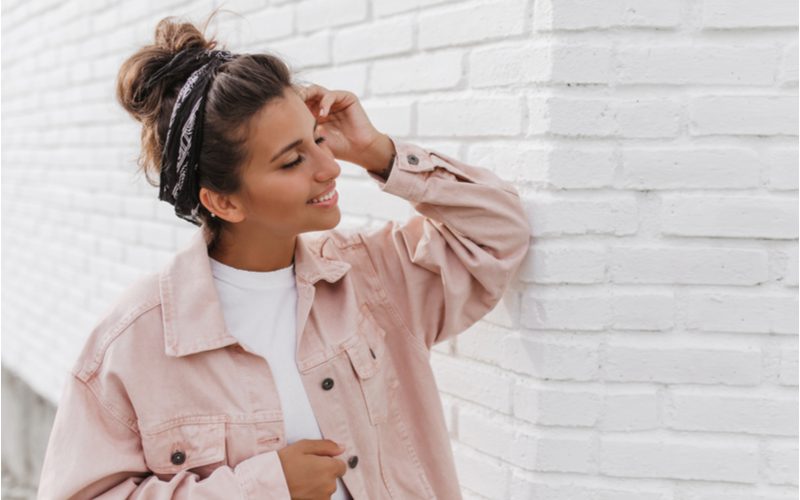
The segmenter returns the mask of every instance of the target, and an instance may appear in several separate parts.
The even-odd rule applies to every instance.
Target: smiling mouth
[[[319,195],[316,196],[307,201],[307,204],[311,204],[315,202],[313,200],[319,201],[321,197],[322,198],[327,197],[325,196],[330,196],[334,193],[336,185],[334,184],[327,190]]]

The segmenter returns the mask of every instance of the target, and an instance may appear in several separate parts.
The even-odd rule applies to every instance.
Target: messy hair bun
[[[242,54],[221,64],[208,88],[204,104],[203,131],[197,166],[197,181],[199,186],[221,194],[237,193],[241,186],[241,168],[247,156],[246,145],[251,119],[270,101],[284,97],[285,90],[297,91],[288,65],[274,54]],[[154,44],[143,46],[123,63],[119,71],[116,86],[117,100],[132,117],[142,124],[141,137],[142,149],[137,163],[151,186],[159,186],[161,166],[161,155],[173,106],[181,89],[190,75],[205,62],[201,59],[185,56],[181,54],[216,49],[217,40],[207,39],[199,29],[189,22],[176,22],[172,16],[160,20],[155,29]],[[219,217],[212,217],[207,208],[200,203],[199,216],[206,232],[210,252],[215,247],[227,222]],[[214,14],[216,10],[205,23],[204,31]],[[176,65],[174,58],[181,59]]]
[[[153,180],[149,175],[159,173],[161,151],[169,121],[170,114],[180,88],[194,69],[190,67],[167,75],[156,84],[147,89],[145,84],[151,76],[168,64],[176,54],[186,49],[213,49],[218,43],[214,40],[206,40],[203,34],[193,24],[186,22],[173,22],[174,16],[170,16],[159,21],[155,29],[155,42],[140,49],[123,63],[118,74],[116,91],[118,101],[131,116],[143,125],[141,133],[142,148],[139,164],[151,185],[156,186],[157,174]]]

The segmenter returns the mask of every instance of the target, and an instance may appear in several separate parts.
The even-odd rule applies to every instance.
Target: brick
[[[377,17],[384,17],[393,15],[399,13],[431,7],[438,4],[445,3],[451,0],[372,0],[373,15]]]
[[[469,69],[468,80],[471,87],[483,88],[530,82],[548,82],[552,73],[552,60],[550,47],[543,45],[525,46],[509,45],[495,46],[491,45],[486,47],[477,47],[469,52]]]
[[[606,475],[630,478],[649,478],[714,481],[724,481],[750,484],[758,482],[758,444],[750,441],[726,443],[695,438],[681,440],[673,439],[669,441],[657,440],[651,438],[607,437],[601,437],[600,454],[601,472]]]
[[[510,333],[507,329],[481,321],[475,324],[457,336],[456,341],[456,354],[462,356],[493,365],[499,366],[502,360],[503,350],[503,344],[501,339]]]
[[[745,28],[768,27],[790,27],[797,26],[798,12],[798,5],[796,1],[790,0],[770,0],[764,3],[754,3],[747,0],[704,0],[702,4],[701,24],[704,29],[717,28]]]
[[[584,340],[563,334],[559,334],[556,338],[548,338],[543,334],[537,333],[536,338],[529,338],[524,335],[510,335],[502,339],[504,346],[504,354],[502,368],[516,372],[544,379],[589,381],[597,379],[599,375],[599,356],[597,343],[590,340]]]
[[[798,412],[797,397],[780,397],[763,394],[758,396],[715,393],[705,390],[675,388],[670,391],[668,410],[665,416],[667,428],[685,431],[695,431],[736,433],[761,435],[798,436]]]
[[[775,148],[764,151],[764,161],[768,177],[768,185],[770,189],[777,190],[798,190],[798,165],[800,162],[797,148]]]
[[[539,31],[564,30],[606,29],[617,27],[633,27],[667,29],[676,27],[679,23],[681,7],[678,2],[664,2],[656,0],[607,0],[601,3],[590,0],[540,0],[535,3],[534,27]]]
[[[578,148],[568,148],[564,147],[551,150],[546,160],[547,172],[547,180],[554,188],[597,188],[610,187],[614,185],[614,178],[617,165],[617,161],[613,150],[605,148],[600,149]]]
[[[717,247],[703,248],[685,248],[658,246],[651,247],[612,247],[609,256],[609,278],[616,283],[652,284],[656,283],[675,284],[756,285],[768,281],[768,256],[765,250]]]
[[[510,471],[500,462],[465,446],[456,444],[452,445],[457,476],[463,488],[474,491],[484,497],[493,500],[502,500],[507,498],[506,492],[509,481]]]
[[[436,353],[431,355],[431,365],[440,391],[451,394],[475,403],[507,414],[510,413],[511,379],[499,369],[483,366],[474,361],[453,358],[449,356]],[[463,384],[464,380],[472,380],[470,384]]]
[[[331,48],[333,55],[333,61],[337,64],[409,52],[413,46],[413,32],[414,26],[411,17],[406,16],[398,18],[393,18],[369,24],[346,28],[339,31],[334,35]],[[391,36],[384,35],[391,32]]]
[[[719,196],[674,194],[663,196],[661,215],[661,232],[666,235],[747,238],[796,239],[798,235],[797,200],[766,196]]]
[[[720,189],[737,189],[760,187],[760,165],[758,157],[753,150],[741,148],[696,148],[689,149],[647,148],[624,148],[621,153],[622,168],[620,186],[627,189],[648,189],[655,190],[674,189],[683,190],[709,188]]]
[[[780,51],[774,46],[710,46],[693,44],[681,46],[652,46],[623,48],[617,52],[617,82],[622,84],[697,85],[773,85],[775,77],[775,69],[780,59]]]
[[[622,235],[634,234],[637,229],[637,206],[634,197],[626,194],[596,195],[582,199],[583,195],[561,196],[546,195],[539,193],[535,199],[526,200],[526,207],[531,225],[533,236],[605,234]]]
[[[609,486],[603,486],[593,483],[589,486],[574,484],[569,482],[555,483],[550,479],[546,479],[539,482],[528,481],[521,477],[514,476],[512,486],[513,500],[533,499],[542,500],[577,500],[581,499],[604,500],[667,500],[672,497],[670,493],[663,491],[659,492],[656,487],[637,485],[635,489],[613,488]]]
[[[492,46],[473,50],[470,55],[470,79],[471,85],[478,88],[529,82],[545,82],[555,84],[604,84],[612,79],[612,48],[607,45],[579,45],[549,44],[545,45],[511,47],[503,46]]]
[[[620,382],[653,382],[673,384],[683,383],[752,386],[758,385],[761,381],[761,357],[759,351],[751,348],[729,349],[694,347],[686,345],[672,346],[668,345],[637,347],[613,344],[606,347],[601,360],[604,380]]]
[[[757,295],[749,294],[693,293],[688,298],[686,323],[688,328],[704,331],[771,333],[796,335],[798,321],[797,294],[785,295],[768,294],[763,292]]]
[[[547,149],[529,145],[524,143],[508,145],[502,145],[489,142],[478,142],[469,148],[466,158],[467,162],[471,164],[485,166],[504,179],[508,180],[516,185],[545,182],[547,178],[547,160],[549,153]]]
[[[766,471],[767,479],[770,484],[791,485],[798,486],[798,447],[796,438],[791,440],[768,442],[765,452],[765,459],[764,470]],[[795,417],[795,423],[798,421]]]
[[[529,101],[530,113],[532,120],[528,133],[533,134],[548,134],[570,137],[621,137],[644,138],[674,137],[678,132],[681,105],[665,99],[628,101],[603,99],[573,99],[562,97],[530,97]]]
[[[280,39],[291,35],[294,30],[295,18],[294,10],[289,6],[261,10],[247,15],[247,19],[243,19],[239,34],[239,44],[245,46],[262,46],[264,42]],[[299,15],[296,22],[300,23]]]
[[[418,45],[420,49],[430,49],[445,46],[454,46],[509,37],[522,34],[526,23],[526,2],[522,0],[499,0],[488,3],[478,2],[464,2],[454,7],[450,5],[440,8],[421,12],[418,17]]]
[[[785,135],[796,136],[798,132],[798,103],[797,96],[766,95],[718,95],[693,97],[689,102],[689,129],[692,136],[719,135]]]
[[[521,100],[516,97],[470,97],[468,98],[430,99],[420,100],[417,105],[418,119],[418,134],[423,135],[450,137],[464,135],[488,135],[495,136],[499,135],[510,136],[520,134],[522,123]]]
[[[798,386],[798,351],[797,347],[792,347],[794,348],[782,349],[781,352],[779,374],[779,380],[782,385],[793,386]]]
[[[779,254],[779,258],[783,264],[779,272],[780,274],[776,277],[776,281],[780,282],[787,287],[798,287],[798,249],[796,244],[794,244],[789,247],[787,251]]]
[[[494,415],[487,410],[464,408],[458,411],[458,438],[460,442],[496,458],[507,458],[508,452],[517,436],[512,422],[502,416]]]
[[[778,81],[784,86],[797,86],[798,82],[798,44],[794,43],[786,47],[783,52],[783,55],[778,77]]]
[[[657,331],[667,330],[674,326],[674,298],[672,293],[651,293],[641,292],[636,294],[622,293],[614,293],[611,298],[612,318],[611,327],[618,330]]]
[[[428,91],[454,88],[462,80],[463,66],[462,62],[463,54],[460,50],[442,50],[435,53],[416,55],[396,60],[377,61],[372,65],[370,87],[375,94],[383,94]]]
[[[661,425],[659,389],[639,389],[621,387],[617,390],[606,394],[598,427],[604,431],[620,431],[624,432],[650,430],[659,429]]]
[[[531,385],[516,384],[513,391],[513,398],[514,416],[539,425],[548,426],[573,427],[592,427],[596,425],[600,418],[604,402],[603,395],[597,391],[584,390],[556,387],[538,387]]]
[[[278,41],[270,42],[269,51],[279,55],[292,65],[294,69],[301,70],[308,67],[327,66],[332,64],[331,52],[327,49],[330,47],[331,34],[326,31],[318,31],[302,37],[295,37]]]
[[[543,432],[535,435],[520,433],[512,443],[509,460],[525,468],[537,471],[554,472],[570,472],[588,474],[594,474],[597,470],[595,445],[588,435],[567,436],[553,433]]]
[[[531,247],[519,270],[519,278],[523,281],[546,284],[577,283],[600,283],[605,281],[606,265],[606,254],[605,250],[590,246],[583,247],[575,245],[552,245],[542,242]]]
[[[604,293],[595,295],[570,293],[569,295],[557,296],[546,296],[540,293],[537,297],[531,296],[524,296],[531,302],[525,302],[536,306],[524,309],[521,314],[521,322],[526,328],[545,330],[574,330],[599,331],[608,327],[613,320],[612,301]],[[575,310],[580,310],[580,314],[575,314]]]
[[[337,28],[365,21],[368,15],[368,2],[364,0],[345,0],[332,3],[325,0],[312,0],[297,4],[296,6],[289,5],[284,9],[291,10],[296,9],[298,30],[302,33],[319,30],[325,28]]]

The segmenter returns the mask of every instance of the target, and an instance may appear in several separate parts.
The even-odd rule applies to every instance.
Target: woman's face
[[[313,204],[309,201],[335,188],[335,179],[340,173],[341,169],[326,144],[320,127],[315,128],[316,119],[297,93],[291,89],[285,89],[284,98],[272,101],[253,117],[247,144],[249,157],[242,171],[242,187],[239,193],[231,196],[240,208],[244,219],[228,218],[277,237],[292,237],[299,233],[329,229],[336,226],[342,218],[336,198],[332,204]]]

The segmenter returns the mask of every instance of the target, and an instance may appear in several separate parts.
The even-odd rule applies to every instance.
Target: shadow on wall
[[[2,366],[2,432],[2,500],[35,499],[42,464],[49,436],[55,416],[56,407],[33,391],[25,382]]]

